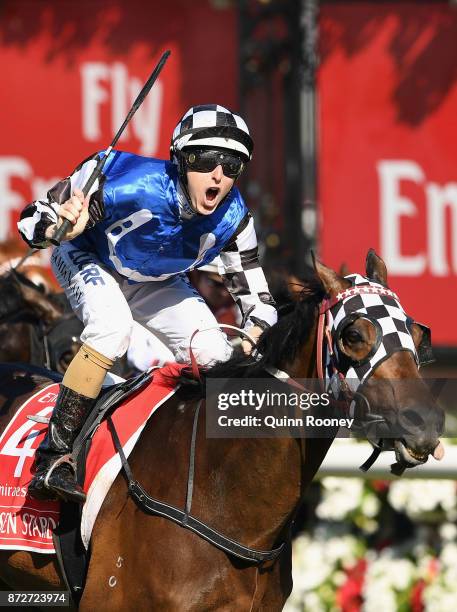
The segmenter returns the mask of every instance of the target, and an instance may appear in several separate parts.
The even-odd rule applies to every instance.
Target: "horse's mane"
[[[179,392],[181,396],[201,396],[204,392],[204,382],[206,378],[253,378],[265,376],[265,367],[277,367],[280,362],[294,360],[298,353],[308,339],[316,317],[316,309],[326,293],[324,288],[318,276],[314,274],[306,280],[298,300],[290,302],[279,310],[278,322],[263,333],[257,346],[257,352],[261,357],[246,356],[241,350],[237,351],[228,361],[215,364],[214,366],[201,370],[202,378],[201,382],[195,380],[189,367],[184,369],[179,378],[181,388]]]

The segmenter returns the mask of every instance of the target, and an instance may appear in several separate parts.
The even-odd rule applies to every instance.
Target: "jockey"
[[[46,436],[36,453],[36,471],[28,491],[34,498],[47,499],[57,497],[83,503],[85,494],[76,482],[73,466],[61,458],[70,453],[74,441],[95,402],[106,374],[128,348],[134,320],[144,326],[161,340],[178,362],[189,362],[189,339],[195,330],[213,328],[196,336],[192,346],[198,364],[205,366],[230,358],[232,348],[205,302],[188,281],[187,272],[205,265],[220,254],[222,278],[242,313],[245,330],[255,339],[277,319],[275,305],[258,260],[257,241],[253,222],[235,182],[252,156],[253,144],[246,123],[238,114],[218,105],[193,106],[182,118],[173,132],[170,149],[171,161],[147,158],[124,152],[112,151],[99,178],[85,200],[81,190],[101,156],[95,154],[80,164],[71,176],[61,181],[48,192],[46,199],[35,201],[23,210],[18,226],[20,234],[31,247],[44,248],[63,219],[71,220],[73,226],[61,246],[54,250],[51,260],[53,271],[64,290],[74,311],[83,323],[82,346],[65,373]],[[243,350],[250,352],[251,343],[243,342]]]

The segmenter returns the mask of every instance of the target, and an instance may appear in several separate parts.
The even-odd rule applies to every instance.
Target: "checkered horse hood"
[[[339,362],[338,338],[342,328],[357,316],[365,317],[375,324],[378,330],[378,338],[368,357],[360,362],[352,362],[343,374],[352,390],[356,391],[371,375],[376,367],[395,352],[403,350],[410,351],[419,366],[419,357],[409,327],[413,320],[407,316],[394,292],[382,285],[358,274],[352,274],[344,277],[351,282],[351,286],[337,295],[327,312],[327,327],[330,333],[333,352]],[[334,375],[331,351],[327,350],[325,368],[328,384]]]

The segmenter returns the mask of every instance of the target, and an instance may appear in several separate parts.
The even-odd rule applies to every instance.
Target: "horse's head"
[[[45,289],[39,285],[37,285],[25,275],[14,270],[11,271],[0,279],[2,295],[10,296],[8,312],[1,315],[11,315],[20,311],[32,319],[36,319],[49,326],[56,322],[63,314],[62,308],[46,295]]]
[[[81,331],[81,324],[74,315],[66,315],[63,302],[53,294],[47,295],[43,289],[37,286],[24,275],[12,270],[0,278],[0,361],[27,361],[37,365],[42,365],[63,373],[80,346],[78,338]]]
[[[321,321],[326,352],[322,375],[336,394],[350,400],[352,413],[362,423],[368,439],[376,446],[395,449],[398,462],[406,468],[425,462],[430,454],[440,459],[443,451],[438,438],[443,432],[444,416],[419,372],[421,366],[431,361],[431,344],[430,329],[416,322],[405,313],[396,294],[388,288],[386,267],[382,259],[371,249],[366,258],[366,277],[355,274],[343,277],[317,261],[314,266],[329,296],[321,305]]]
[[[32,254],[27,252],[26,244],[21,240],[14,237],[0,243],[0,276],[8,275],[12,269],[16,270],[20,269],[20,273],[31,281],[35,285],[43,290],[44,293],[49,294],[60,289],[56,280],[48,268],[46,268],[40,255],[36,252]]]

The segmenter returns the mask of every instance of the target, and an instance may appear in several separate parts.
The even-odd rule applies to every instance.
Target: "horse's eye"
[[[343,338],[344,342],[346,343],[353,344],[365,341],[359,331],[353,328],[348,328],[348,329],[344,331]]]

